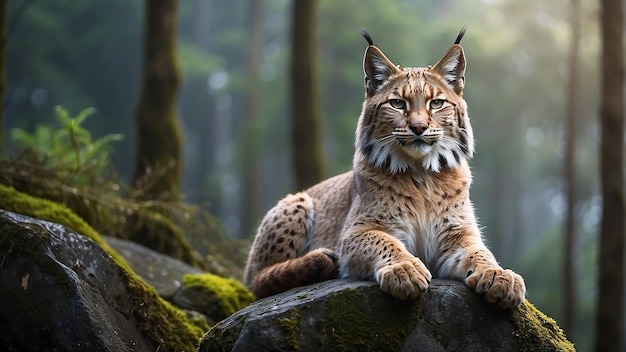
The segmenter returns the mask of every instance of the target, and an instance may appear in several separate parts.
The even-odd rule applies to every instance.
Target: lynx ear
[[[371,38],[365,30],[360,31],[367,41],[368,41],[369,45],[365,53],[363,66],[365,75],[365,83],[367,95],[370,96],[374,95],[379,88],[394,74],[400,72],[400,69],[393,64],[382,52],[381,50],[374,46]]]
[[[432,70],[440,75],[456,93],[460,95],[464,87],[465,73],[466,63],[463,49],[460,45],[460,42],[464,35],[467,27],[463,27],[459,33],[453,45],[439,61],[434,66]]]
[[[459,44],[454,44],[438,62],[433,66],[431,70],[439,74],[457,94],[461,94],[464,87],[466,62],[463,49]]]

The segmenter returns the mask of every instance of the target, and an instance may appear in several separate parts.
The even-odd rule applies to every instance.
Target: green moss
[[[329,294],[323,316],[319,321],[319,329],[324,333],[319,337],[327,341],[320,341],[320,345],[336,347],[335,351],[353,351],[360,350],[389,351],[400,350],[404,341],[410,332],[421,309],[415,306],[419,304],[420,300],[413,300],[403,301],[385,297],[376,300],[370,299],[362,292],[354,290],[347,290],[342,292]],[[354,324],[337,324],[337,322],[359,322]],[[413,314],[405,314],[409,311]]]
[[[129,297],[120,297],[126,302],[132,302],[136,308],[131,313],[140,323],[143,332],[158,344],[161,351],[190,351],[195,350],[197,343],[203,334],[209,327],[206,322],[188,319],[183,311],[175,307],[160,297],[152,287],[148,285],[135,274],[127,263],[111,248],[102,240],[101,236],[79,217],[63,205],[46,200],[33,197],[19,192],[12,188],[0,185],[0,208],[44,220],[64,225],[99,244],[113,259],[119,266],[120,273],[130,293]]]
[[[520,307],[512,312],[510,319],[517,328],[515,334],[520,340],[522,346],[520,352],[533,351],[575,351],[574,345],[566,339],[565,334],[552,318],[548,317],[529,302],[525,301]],[[545,345],[537,346],[537,341],[541,342]]]
[[[285,341],[288,346],[284,346],[285,350],[294,351],[300,351],[300,346],[298,340],[298,334],[300,323],[300,315],[296,309],[292,309],[289,317],[281,318],[276,321],[278,327],[282,329],[286,338]]]
[[[44,199],[34,197],[24,193],[19,192],[13,188],[0,184],[0,208],[39,219],[60,224],[72,229],[95,242],[111,255],[118,265],[122,266],[128,271],[132,271],[129,266],[122,257],[109,246],[106,243],[98,233],[81,218],[68,208],[61,204]]]
[[[354,290],[347,290],[329,295],[324,309],[324,313],[317,323],[317,328],[321,333],[318,338],[318,346],[334,346],[336,351],[372,350],[383,351],[397,351],[402,350],[407,337],[422,314],[425,304],[434,304],[425,300],[412,300],[402,301],[383,296],[379,299],[371,299],[365,292]],[[495,317],[505,315],[515,329],[514,335],[519,339],[520,351],[575,351],[573,344],[569,342],[554,320],[537,310],[533,305],[526,301],[518,308],[507,313],[493,306]],[[449,336],[462,336],[463,332],[457,330],[462,328],[451,322],[441,321],[432,326],[430,333],[442,347],[451,348]],[[346,324],[337,322],[360,322],[357,324]],[[477,327],[470,330],[479,331],[481,327]]]
[[[231,278],[226,278],[207,273],[201,274],[188,274],[183,277],[183,286],[187,289],[203,291],[206,300],[204,303],[208,308],[219,307],[219,311],[220,320],[228,316],[250,304],[255,299],[252,294],[243,284],[236,280]]]
[[[132,299],[137,303],[137,308],[132,315],[139,317],[142,325],[142,330],[155,341],[161,345],[161,350],[174,351],[188,351],[195,350],[197,343],[204,333],[210,329],[207,323],[201,320],[196,319],[192,320],[188,319],[185,313],[160,297],[153,288],[149,286],[139,279],[133,274],[127,276],[128,280],[127,284],[129,289],[132,293]]]

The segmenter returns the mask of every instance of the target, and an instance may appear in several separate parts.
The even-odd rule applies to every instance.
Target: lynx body
[[[427,290],[432,278],[452,279],[461,281],[488,301],[504,308],[516,307],[524,300],[526,288],[521,276],[500,266],[483,242],[469,195],[472,176],[467,161],[473,155],[474,141],[466,104],[462,96],[465,80],[465,54],[459,43],[465,31],[461,31],[455,42],[434,66],[403,68],[395,65],[375,46],[367,33],[363,33],[369,45],[365,53],[364,65],[366,96],[357,126],[353,170],[326,180],[302,192],[288,195],[266,214],[259,228],[249,254],[244,280],[258,298],[278,293],[294,287],[338,277],[347,277],[377,281],[382,290],[400,299],[415,298]]]

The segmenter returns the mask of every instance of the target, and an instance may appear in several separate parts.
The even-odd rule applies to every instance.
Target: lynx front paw
[[[418,258],[412,257],[385,266],[379,269],[376,274],[376,279],[380,286],[381,290],[390,294],[393,296],[404,300],[410,297],[415,299],[428,289],[431,279],[431,274],[423,263]]]
[[[499,268],[485,268],[469,274],[465,281],[466,285],[477,293],[483,295],[488,302],[496,304],[502,308],[514,308],[520,305],[524,299],[526,291],[525,284],[523,278],[511,270],[506,270]]]

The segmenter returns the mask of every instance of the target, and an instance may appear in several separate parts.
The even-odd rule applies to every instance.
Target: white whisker
[[[381,139],[378,141],[384,142],[382,141],[387,141],[391,139],[394,139],[396,136],[392,134],[391,134],[389,135],[388,135],[384,137],[380,138]]]

